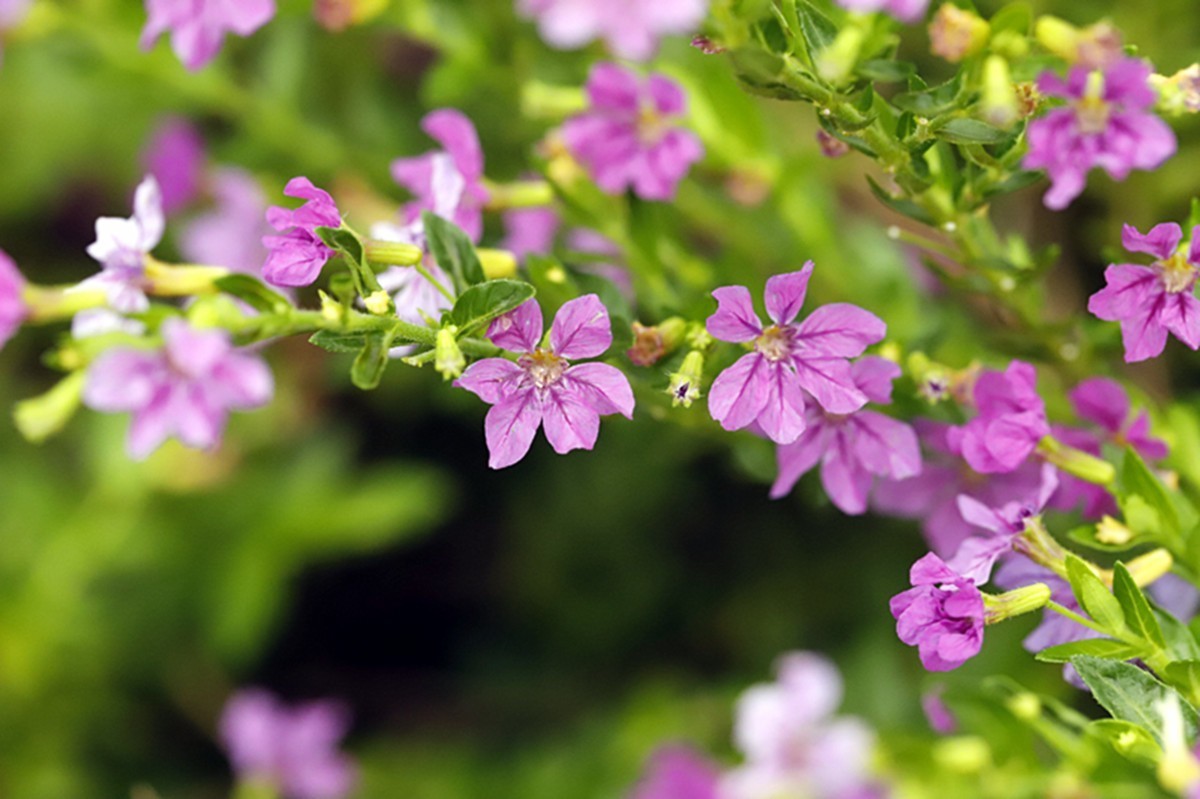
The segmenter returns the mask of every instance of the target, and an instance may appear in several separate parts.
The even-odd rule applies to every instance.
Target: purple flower
[[[734,729],[734,743],[747,759],[744,765],[727,773],[722,780],[719,795],[727,799],[765,799],[776,796],[850,797],[867,786],[869,764],[875,735],[857,718],[832,716],[843,696],[842,679],[833,664],[823,657],[811,653],[799,652],[786,654],[777,665],[777,682],[751,686],[738,700]]]
[[[216,56],[228,31],[247,37],[271,19],[275,13],[275,0],[146,0],[148,19],[141,35],[140,44],[144,51],[149,51],[164,32],[171,31],[171,47],[187,69],[194,71],[203,67]]]
[[[925,668],[931,671],[947,671],[956,668],[979,652],[982,645],[984,622],[984,605],[982,595],[974,582],[957,573],[933,553],[929,553],[915,563],[910,571],[910,582],[914,587],[893,597],[890,602],[890,610],[897,622],[897,635],[903,643],[918,647],[920,658]]]
[[[95,224],[97,239],[87,249],[88,254],[103,265],[100,273],[81,282],[77,289],[98,289],[106,292],[108,304],[115,310],[124,313],[145,311],[149,304],[143,289],[143,278],[146,259],[150,252],[161,240],[165,226],[160,189],[154,175],[147,175],[137,187],[134,200],[134,215],[127,219],[108,217],[100,217]]]
[[[974,470],[984,474],[1013,471],[1020,466],[1050,429],[1046,419],[1044,403],[1036,391],[1036,371],[1030,364],[1014,360],[1003,373],[993,370],[986,370],[975,383],[973,397],[978,413],[976,417],[951,435],[957,438],[963,457]]]
[[[957,720],[944,701],[942,695],[945,687],[940,685],[924,693],[921,698],[921,704],[923,712],[932,730],[940,735],[949,735],[955,733],[959,727]]]
[[[1150,420],[1145,410],[1132,417],[1129,398],[1120,384],[1110,379],[1098,377],[1083,381],[1070,392],[1069,398],[1078,416],[1098,427],[1100,432],[1066,427],[1055,427],[1054,434],[1057,439],[1070,446],[1096,456],[1101,456],[1103,443],[1132,447],[1146,460],[1160,460],[1169,453],[1165,443],[1150,436]],[[1115,500],[1105,488],[1064,473],[1060,477],[1060,487],[1052,499],[1052,506],[1066,511],[1082,503],[1084,518],[1098,519],[1105,515],[1115,515],[1118,511]]]
[[[162,122],[152,136],[142,156],[143,164],[147,173],[154,175],[161,189],[164,214],[171,215],[190,204],[199,194],[204,171],[206,158],[203,141],[199,133],[189,121],[180,117],[169,117]]]
[[[647,772],[630,795],[630,799],[717,799],[718,770],[712,763],[689,747],[680,745],[663,746],[651,756]]]
[[[1200,346],[1200,304],[1193,294],[1200,258],[1200,227],[1193,229],[1191,243],[1186,252],[1180,247],[1183,230],[1173,222],[1156,225],[1144,236],[1131,226],[1123,225],[1122,242],[1127,251],[1150,254],[1158,259],[1150,266],[1127,264],[1110,264],[1105,271],[1106,287],[1089,298],[1088,310],[1100,319],[1120,322],[1126,362],[1142,361],[1159,355],[1164,349],[1169,331],[1194,351]]]
[[[307,286],[317,279],[323,266],[335,252],[322,241],[316,231],[318,227],[338,228],[342,223],[340,212],[329,194],[314,186],[306,177],[296,177],[289,181],[284,190],[286,196],[307,200],[304,205],[294,210],[273,206],[267,210],[266,218],[273,228],[284,235],[263,236],[262,241],[269,251],[261,272],[267,282],[279,286]]]
[[[771,490],[771,498],[778,498],[789,493],[799,478],[821,461],[821,481],[832,502],[846,514],[860,514],[866,511],[868,493],[875,475],[898,480],[914,476],[921,471],[920,450],[916,434],[909,425],[878,412],[861,410],[847,414],[831,414],[810,403],[805,409],[806,429],[794,442],[776,447],[779,473]],[[866,357],[851,365],[852,376],[856,385],[870,401],[886,404],[891,402],[892,381],[902,372],[896,364],[879,357]]]
[[[641,0],[517,0],[517,10],[524,16],[536,19],[542,38],[551,46],[561,49],[576,49],[597,38],[603,38],[611,51],[619,57],[637,61],[647,60],[655,54],[659,38],[665,35],[690,33],[702,22],[706,14],[709,0],[656,0],[652,3]]]
[[[545,254],[551,251],[560,223],[558,213],[551,207],[535,207],[510,210],[502,214],[506,235],[501,244],[502,248],[510,251],[522,262],[529,254]]]
[[[1027,522],[1040,514],[1058,486],[1057,470],[1048,463],[1042,466],[1041,484],[1037,492],[1021,501],[1008,502],[999,507],[990,507],[969,496],[958,496],[958,506],[963,519],[973,526],[987,531],[988,535],[971,537],[965,540],[948,564],[957,573],[979,585],[988,582],[995,560],[1011,551],[1026,528]]]
[[[0,347],[7,343],[29,315],[29,309],[23,297],[26,282],[15,263],[4,251],[0,249]]]
[[[961,494],[967,494],[987,505],[998,506],[1034,493],[1040,483],[1040,471],[1031,460],[1012,472],[982,475],[974,471],[961,456],[961,437],[954,427],[924,419],[917,419],[913,425],[928,451],[919,475],[902,480],[877,480],[872,495],[872,505],[876,510],[901,517],[921,520],[923,534],[935,553],[944,558],[950,558],[973,529],[959,514],[957,498]]]
[[[267,206],[265,196],[258,182],[252,175],[238,168],[227,167],[214,170],[207,181],[214,203],[211,209],[190,219],[180,233],[179,248],[184,258],[196,263],[222,266],[238,272],[256,275],[260,274],[266,255],[263,235],[268,229],[263,220]]]
[[[544,322],[539,304],[532,299],[492,322],[487,335],[499,347],[521,354],[516,363],[502,358],[487,358],[471,364],[456,382],[493,406],[487,414],[485,426],[490,468],[501,469],[519,461],[527,452],[540,424],[554,451],[562,455],[574,449],[593,449],[599,431],[599,416],[619,413],[631,419],[635,401],[628,380],[615,366],[594,362],[571,366],[568,359],[597,357],[613,343],[608,312],[594,293],[566,302],[557,312],[550,331],[549,348],[540,347]]]
[[[838,5],[848,10],[862,13],[877,12],[886,13],[903,22],[911,24],[920,20],[925,14],[930,0],[836,0]]]
[[[412,223],[419,220],[422,211],[431,211],[453,222],[465,231],[473,241],[478,242],[483,233],[482,208],[489,195],[483,184],[484,159],[477,133],[470,119],[456,109],[438,109],[426,115],[421,122],[421,128],[444,148],[418,157],[395,159],[390,166],[393,179],[415,195],[416,199],[404,207],[405,222]]]
[[[694,133],[673,125],[673,119],[686,113],[686,98],[681,88],[662,74],[652,74],[643,81],[633,72],[613,63],[598,63],[592,69],[586,86],[590,107],[585,113],[567,120],[562,128],[564,143],[573,156],[584,165],[595,182],[605,193],[618,194],[630,189],[644,200],[672,200],[678,184],[703,154],[703,147]]]
[[[154,351],[119,347],[106,351],[89,366],[82,400],[92,409],[104,412],[132,412],[133,418],[127,441],[127,452],[136,460],[144,459],[168,438],[175,437],[187,446],[209,450],[218,444],[230,410],[252,409],[268,402],[273,394],[273,380],[270,371],[260,357],[234,350],[226,331],[194,329],[181,319],[171,317],[162,324],[163,349]]]
[[[287,707],[270,693],[259,688],[239,691],[227,702],[219,724],[221,738],[239,780],[245,782],[265,781],[288,799],[341,799],[352,791],[357,779],[356,770],[351,760],[337,750],[337,745],[349,729],[349,715],[345,707],[334,701],[318,701]]]
[[[769,277],[764,295],[768,314],[773,323],[764,329],[754,310],[748,289],[741,286],[720,287],[713,292],[719,308],[706,322],[708,332],[719,340],[737,343],[754,342],[754,351],[744,356],[716,377],[709,394],[709,413],[727,430],[738,430],[756,422],[764,434],[779,445],[794,442],[806,428],[804,392],[808,392],[826,412],[845,415],[861,408],[869,399],[857,385],[848,359],[861,354],[866,347],[884,338],[887,326],[872,314],[854,305],[840,303],[822,306],[801,322],[795,322],[804,300],[813,265],[810,260],[800,271]]]
[[[1116,180],[1123,180],[1132,169],[1154,169],[1175,153],[1176,141],[1173,132],[1161,119],[1146,110],[1155,103],[1156,95],[1146,82],[1153,70],[1147,62],[1123,57],[1101,71],[1079,66],[1072,68],[1065,81],[1051,72],[1045,72],[1038,78],[1038,89],[1044,94],[1060,97],[1068,101],[1068,107],[1054,109],[1028,125],[1029,149],[1022,164],[1025,169],[1046,169],[1052,185],[1044,198],[1045,206],[1055,210],[1065,208],[1084,188],[1087,172],[1094,167],[1100,167]]]

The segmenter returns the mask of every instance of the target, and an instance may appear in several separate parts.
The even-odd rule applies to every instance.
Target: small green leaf
[[[810,54],[814,56],[828,47],[837,36],[838,30],[835,24],[807,0],[796,0],[796,14],[799,25]]]
[[[885,205],[898,213],[928,225],[936,225],[936,221],[930,213],[922,207],[911,200],[894,197],[880,186],[872,177],[867,177],[872,193]]]
[[[461,334],[466,335],[497,317],[514,309],[533,297],[536,291],[533,285],[522,281],[502,279],[489,281],[469,287],[460,294],[448,315],[448,320],[459,328]]]
[[[891,101],[893,105],[903,111],[908,111],[920,117],[930,118],[949,110],[955,105],[962,86],[962,80],[961,75],[957,75],[954,79],[931,89],[901,93],[893,97]]]
[[[467,235],[454,224],[426,210],[422,215],[425,232],[429,246],[439,266],[452,277],[457,293],[461,293],[471,286],[485,282],[485,275],[473,245]]]
[[[1191,698],[1200,697],[1200,660],[1183,660],[1171,663],[1166,667],[1164,676],[1168,682]]]
[[[1098,658],[1124,661],[1139,657],[1146,652],[1145,648],[1133,646],[1124,642],[1106,638],[1097,638],[1066,643],[1050,647],[1037,653],[1034,657],[1039,661],[1053,663],[1064,663],[1078,655],[1086,655]]]
[[[1114,718],[1130,722],[1145,729],[1158,744],[1162,745],[1162,718],[1157,708],[1160,701],[1172,695],[1179,700],[1184,719],[1186,736],[1190,740],[1194,738],[1200,721],[1194,708],[1173,689],[1165,685],[1137,666],[1121,662],[1082,655],[1071,657],[1070,662],[1091,690],[1095,698]]]
[[[1066,561],[1068,576],[1073,592],[1082,609],[1099,625],[1112,635],[1118,636],[1128,631],[1122,606],[1104,584],[1082,560],[1073,555],[1068,555]]]
[[[1039,171],[1023,171],[1013,173],[1003,180],[988,187],[983,194],[987,198],[1013,193],[1038,183],[1045,175]]]
[[[896,61],[888,59],[873,59],[859,63],[855,70],[857,74],[870,80],[886,83],[904,81],[916,72],[916,66],[909,62]]]
[[[364,260],[364,247],[357,235],[347,228],[317,227],[316,231],[318,236],[331,248],[338,251],[357,264],[362,264]]]
[[[1153,609],[1166,643],[1166,650],[1173,660],[1200,660],[1200,646],[1192,629],[1177,619],[1171,614],[1155,606]]]
[[[260,281],[246,274],[230,274],[215,281],[215,285],[219,291],[229,294],[245,302],[257,310],[270,313],[277,313],[292,307],[292,303],[285,297],[277,292],[270,289]]]
[[[1173,496],[1133,448],[1127,446],[1120,474],[1118,499],[1127,517],[1127,523],[1132,523],[1127,505],[1145,517],[1145,509],[1133,502],[1133,497],[1139,497],[1156,514],[1161,526],[1161,534],[1176,538],[1196,524],[1197,515],[1195,510],[1180,493]]]
[[[389,358],[388,352],[391,345],[392,336],[381,332],[366,333],[364,346],[356,357],[351,369],[351,379],[355,386],[364,390],[371,390],[377,387],[388,364]]]
[[[934,133],[940,138],[955,144],[993,144],[1004,140],[1009,134],[1004,130],[979,120],[968,118],[954,118],[938,128]]]
[[[330,352],[357,352],[363,349],[366,344],[366,338],[364,334],[346,334],[325,330],[315,332],[309,339],[309,342]]]
[[[1164,636],[1153,611],[1141,589],[1137,585],[1124,564],[1119,561],[1114,567],[1113,593],[1119,603],[1124,615],[1126,622],[1132,631],[1141,638],[1147,640],[1160,650],[1167,648]]]

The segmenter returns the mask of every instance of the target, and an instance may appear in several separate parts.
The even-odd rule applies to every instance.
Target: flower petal
[[[484,401],[490,404],[497,404],[514,391],[521,376],[524,372],[517,364],[503,358],[488,358],[473,362],[453,384],[475,394]]]
[[[484,170],[483,153],[475,127],[468,117],[456,109],[446,108],[433,111],[426,115],[421,122],[422,129],[451,155],[459,172],[470,181],[477,181],[482,177]]]
[[[540,403],[535,390],[531,388],[514,392],[500,402],[491,407],[485,419],[485,437],[489,452],[489,468],[500,469],[516,463],[527,454],[542,417]]]
[[[821,471],[822,484],[833,504],[845,513],[852,515],[858,515],[865,512],[867,505],[867,498],[872,482],[872,476],[856,459],[843,430],[835,435],[833,445],[828,449],[822,462]]]
[[[543,428],[547,439],[556,453],[563,454],[575,449],[593,449],[598,436],[599,426],[599,414],[567,390],[551,390],[544,401],[542,411]]]
[[[791,323],[797,316],[803,304],[808,286],[814,267],[811,259],[798,271],[773,276],[767,280],[765,288],[765,302],[768,315],[775,322],[782,325]]]
[[[754,340],[762,333],[762,325],[754,310],[749,290],[743,286],[724,286],[713,291],[712,295],[718,302],[718,309],[706,321],[706,329],[714,338],[731,343],[742,343]]]
[[[563,304],[556,315],[551,328],[550,339],[551,348],[555,354],[570,359],[596,357],[606,351],[612,344],[611,324],[607,310],[596,294],[587,294]]]
[[[535,299],[530,299],[512,311],[497,318],[489,326],[487,336],[493,343],[504,349],[515,352],[531,352],[536,349],[543,332],[543,318],[540,306]]]
[[[581,401],[600,415],[618,413],[631,419],[635,401],[628,379],[619,369],[608,364],[592,362],[569,367],[563,376],[572,391],[577,393]]]
[[[792,362],[796,370],[796,378],[802,388],[810,393],[821,407],[830,413],[843,414],[850,413],[857,410],[867,403],[867,397],[855,384],[849,363],[842,357],[793,357]]]
[[[1095,424],[1112,434],[1118,433],[1124,426],[1130,412],[1129,398],[1121,385],[1112,379],[1101,377],[1094,377],[1080,382],[1068,395],[1071,403],[1079,417]]]
[[[857,306],[846,303],[834,303],[819,307],[797,326],[797,343],[814,354],[845,357],[858,357],[866,347],[883,339],[886,334],[886,324],[873,314]]]
[[[806,428],[805,412],[805,402],[802,390],[794,372],[780,365],[776,365],[770,372],[767,379],[767,399],[758,416],[757,421],[760,428],[767,437],[778,444],[788,444],[795,440]]]
[[[748,353],[718,375],[709,390],[708,405],[710,415],[726,429],[731,431],[743,428],[755,420],[767,402],[769,392],[770,364],[760,353]]]
[[[1133,226],[1125,224],[1122,229],[1122,244],[1125,249],[1131,252],[1137,252],[1149,254],[1160,260],[1169,258],[1175,251],[1182,239],[1182,230],[1178,224],[1172,222],[1155,225],[1147,234],[1142,234]]]
[[[770,491],[770,498],[777,499],[790,493],[797,481],[819,461],[828,444],[830,430],[827,425],[811,420],[808,426],[801,436],[792,443],[777,446],[776,454],[778,473]]]

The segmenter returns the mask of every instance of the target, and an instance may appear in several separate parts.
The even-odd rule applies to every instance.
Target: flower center
[[[1083,96],[1074,103],[1074,107],[1078,129],[1080,133],[1089,134],[1097,134],[1102,133],[1107,129],[1112,106],[1103,99],[1104,81],[1103,72],[1094,71],[1089,74]]]
[[[780,361],[789,357],[793,350],[793,330],[789,327],[782,327],[778,325],[772,325],[763,331],[761,335],[755,340],[755,349],[771,361]]]
[[[1196,279],[1196,268],[1187,259],[1186,255],[1181,251],[1164,260],[1156,262],[1155,266],[1158,268],[1161,283],[1165,291],[1171,294],[1178,294],[1191,289]]]
[[[639,109],[636,125],[638,139],[644,145],[650,146],[658,144],[668,131],[669,127],[667,119],[661,115],[652,104],[643,104]]]
[[[556,355],[552,352],[542,348],[537,348],[534,352],[523,355],[518,359],[518,363],[532,380],[535,386],[540,389],[548,387],[558,382],[564,373],[568,365],[567,360]]]

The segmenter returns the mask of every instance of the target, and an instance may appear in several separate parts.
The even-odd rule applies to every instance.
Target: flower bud
[[[1144,587],[1152,584],[1160,578],[1169,573],[1174,564],[1173,558],[1169,551],[1162,548],[1157,548],[1135,558],[1125,564],[1136,585]]]
[[[489,280],[512,277],[517,270],[517,260],[514,254],[507,250],[487,248],[478,248],[477,252],[485,277]]]
[[[1035,611],[1044,607],[1051,597],[1050,587],[1043,583],[1035,583],[997,595],[983,593],[985,612],[985,624],[996,624],[1019,615]]]
[[[1128,544],[1134,537],[1132,530],[1121,522],[1108,515],[1104,515],[1096,525],[1095,540],[1101,543],[1118,546]]]
[[[229,275],[230,271],[225,267],[165,264],[146,253],[144,264],[144,286],[148,293],[164,296],[184,296],[217,292],[216,281]]]
[[[1037,695],[1029,692],[1023,692],[1012,696],[1006,701],[1006,706],[1013,715],[1023,721],[1029,722],[1037,719],[1041,712],[1041,701]]]
[[[1155,108],[1162,113],[1173,116],[1179,116],[1200,111],[1200,64],[1193,64],[1169,77],[1157,74],[1151,75],[1147,82],[1158,92],[1159,98]]]
[[[1161,719],[1161,742],[1163,754],[1157,766],[1157,777],[1163,787],[1173,792],[1182,793],[1200,780],[1200,764],[1188,747],[1183,717],[1178,697],[1172,693],[1168,693],[1154,703],[1153,711],[1157,712]]]
[[[423,257],[423,252],[421,248],[411,244],[371,239],[366,241],[364,245],[364,253],[368,261],[376,264],[392,266],[412,266],[420,263]]]
[[[451,380],[460,376],[466,365],[465,358],[457,342],[456,336],[457,328],[453,326],[438,329],[435,342],[435,369],[442,375],[445,380]]]
[[[841,30],[831,44],[817,56],[816,63],[817,70],[821,77],[835,85],[845,83],[850,76],[858,60],[864,39],[864,32],[856,27],[848,27]]]
[[[1007,128],[1018,120],[1021,115],[1017,91],[1013,83],[1007,60],[997,55],[989,55],[985,61],[983,70],[981,107],[983,119],[996,127]]]
[[[932,753],[935,762],[946,770],[961,774],[971,774],[980,772],[988,766],[991,761],[991,752],[986,740],[977,736],[959,736],[938,741],[934,745]]]
[[[1077,60],[1080,35],[1080,31],[1072,25],[1064,20],[1051,16],[1042,16],[1036,21],[1034,29],[1034,37],[1045,49],[1069,62],[1073,63]]]
[[[823,156],[830,158],[839,158],[848,154],[851,149],[849,145],[834,136],[823,129],[818,129],[816,135],[819,147]]]
[[[681,405],[686,408],[690,407],[693,401],[701,397],[699,387],[702,377],[704,362],[703,352],[699,350],[691,350],[686,355],[678,371],[670,375],[667,393],[671,395],[673,406],[677,407]]]
[[[1109,463],[1090,454],[1063,444],[1049,434],[1038,443],[1038,452],[1050,463],[1072,475],[1093,484],[1103,486],[1111,485],[1116,479],[1115,468]]]
[[[364,298],[364,304],[369,313],[379,316],[386,315],[390,313],[392,309],[392,301],[390,295],[385,291],[381,289],[373,292]]]
[[[633,344],[626,352],[627,357],[637,366],[650,366],[657,362],[666,352],[664,339],[658,327],[654,326],[645,326],[636,321],[631,324],[634,338]]]
[[[929,26],[929,32],[931,43],[931,52],[953,63],[960,62],[965,58],[978,52],[984,47],[990,34],[990,28],[987,22],[975,13],[958,7],[950,3],[944,3],[939,8]]]
[[[14,422],[20,433],[31,443],[40,443],[60,431],[73,416],[80,406],[86,373],[83,369],[72,373],[63,379],[48,391],[40,396],[18,402],[14,409]]]

